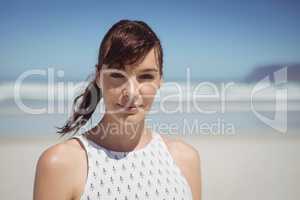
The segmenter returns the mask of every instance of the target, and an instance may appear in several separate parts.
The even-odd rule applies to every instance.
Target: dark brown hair
[[[72,114],[63,127],[58,128],[57,134],[58,132],[62,137],[67,133],[74,131],[74,135],[83,126],[84,126],[94,112],[102,96],[101,92],[96,83],[97,74],[104,64],[111,68],[124,69],[124,65],[130,65],[137,64],[143,61],[143,60],[150,50],[154,48],[156,57],[160,71],[160,75],[162,76],[163,60],[163,53],[160,40],[154,32],[144,21],[121,20],[112,26],[105,35],[102,41],[99,49],[98,62],[96,65],[96,77],[89,83],[84,92],[75,98],[73,104],[73,112]]]

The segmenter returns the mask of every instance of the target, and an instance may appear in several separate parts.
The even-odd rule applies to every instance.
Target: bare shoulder
[[[74,140],[67,140],[53,145],[44,150],[40,156],[38,162],[38,166],[42,166],[47,168],[63,169],[72,168],[75,160],[76,163],[76,158],[78,158],[78,153],[79,155],[83,153],[84,153],[83,149],[81,148],[79,143]]]
[[[77,188],[81,180],[78,174],[82,173],[84,167],[82,164],[84,159],[85,153],[80,144],[74,139],[70,140],[67,140],[51,146],[46,149],[42,153],[39,158],[36,166],[36,170],[34,192],[34,199],[73,199]]]
[[[197,149],[183,140],[179,138],[172,138],[169,136],[162,135],[162,137],[164,140],[171,154],[174,158],[190,162],[198,162],[199,158],[200,160],[200,155]]]
[[[187,143],[181,139],[177,138],[172,138],[168,136],[162,136],[162,137],[166,144],[170,153],[185,177],[191,188],[194,200],[200,200],[201,198],[201,174],[200,159],[200,155],[197,149],[191,145]]]

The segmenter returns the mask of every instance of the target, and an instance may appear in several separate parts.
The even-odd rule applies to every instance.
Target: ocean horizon
[[[195,136],[200,135],[214,136],[221,135],[229,136],[240,135],[299,135],[300,125],[300,84],[294,83],[289,83],[279,87],[275,86],[262,85],[230,82],[224,83],[218,83],[194,81],[188,82],[165,82],[156,95],[151,111],[150,111],[146,118],[147,125],[161,133]],[[0,125],[1,131],[0,136],[10,136],[15,137],[22,136],[57,136],[55,127],[59,127],[64,124],[71,112],[72,104],[74,97],[79,94],[85,87],[86,82],[69,82],[69,84],[57,83],[53,84],[38,82],[24,83],[19,86],[14,82],[1,82],[0,87]],[[105,108],[101,100],[92,118],[83,129],[86,130],[92,127],[100,120]],[[276,121],[276,116],[281,118]]]

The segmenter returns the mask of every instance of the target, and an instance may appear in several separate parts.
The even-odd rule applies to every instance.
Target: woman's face
[[[125,66],[125,70],[113,69],[108,69],[107,66],[103,66],[99,73],[100,75],[97,81],[98,86],[101,88],[104,102],[107,114],[122,122],[136,122],[144,120],[146,114],[150,109],[156,93],[162,82],[159,67],[156,60],[154,49],[152,49],[146,56],[142,62],[134,66]]]

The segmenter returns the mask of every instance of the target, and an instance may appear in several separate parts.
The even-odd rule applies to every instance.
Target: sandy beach
[[[238,200],[242,199],[247,200],[287,200],[295,200],[299,199],[300,193],[299,189],[300,171],[300,136],[282,136],[278,135],[262,136],[248,136],[175,136],[181,137],[199,150],[201,156],[202,178],[202,196],[203,200],[218,200],[222,199]],[[6,138],[2,137],[0,141],[0,155],[2,161],[0,167],[0,186],[1,199],[9,199],[13,200],[22,199],[32,199],[33,184],[35,168],[38,157],[48,147],[60,141],[54,137],[50,137]]]

